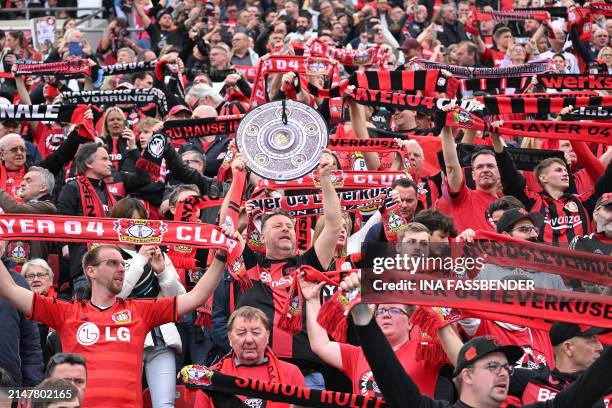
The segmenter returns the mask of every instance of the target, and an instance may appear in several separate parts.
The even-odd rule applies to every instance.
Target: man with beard
[[[483,149],[474,153],[471,158],[472,176],[475,182],[476,189],[470,189],[466,184],[463,169],[458,158],[455,142],[450,128],[445,127],[441,133],[443,154],[446,167],[446,179],[442,186],[444,201],[438,200],[439,209],[446,213],[452,218],[458,231],[463,231],[469,228],[476,230],[492,231],[493,227],[487,219],[487,208],[498,197],[500,177],[494,153],[489,150]]]
[[[116,297],[122,290],[125,273],[125,262],[118,247],[111,245],[98,245],[83,256],[82,265],[91,287],[91,299],[86,301],[63,301],[41,296],[16,284],[5,267],[0,262],[0,294],[30,319],[39,321],[55,329],[59,334],[64,352],[81,354],[87,361],[88,382],[83,407],[110,407],[142,406],[141,376],[142,372],[142,353],[146,334],[155,327],[168,322],[176,322],[181,315],[188,313],[207,301],[223,274],[227,255],[224,250],[217,251],[213,261],[206,274],[190,292],[171,298],[141,299],[121,299]],[[226,235],[242,243],[240,236],[230,228],[222,227]]]

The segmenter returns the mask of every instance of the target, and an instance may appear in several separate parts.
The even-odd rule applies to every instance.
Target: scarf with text
[[[240,253],[240,246],[235,240],[227,238],[221,231],[219,227],[209,224],[151,220],[122,219],[44,215],[40,214],[30,215],[18,215],[0,214],[0,235],[7,240],[60,241],[81,243],[85,242],[94,243],[119,244],[127,243],[135,245],[188,245],[208,249],[220,249],[228,252],[228,261],[237,258]]]
[[[407,172],[411,171],[407,149],[399,146],[395,140],[389,139],[364,139],[342,138],[333,138],[328,140],[328,148],[333,151],[338,152],[352,152],[357,155],[364,151],[368,151],[382,153],[391,153],[395,152],[399,156],[401,164],[400,169]]]
[[[75,124],[87,129],[87,133],[80,129],[78,135],[94,140],[95,132],[92,121],[85,120],[84,113],[89,107],[86,105],[28,105],[21,104],[17,105],[8,105],[0,104],[0,121],[6,120],[21,121],[49,121]]]
[[[303,89],[307,81],[305,76],[310,75],[321,75],[330,77],[337,85],[340,82],[338,70],[338,63],[325,58],[297,56],[271,55],[268,59],[260,60],[256,77],[251,94],[251,106],[256,107],[268,101],[267,88],[267,76],[271,74],[283,74],[292,72],[305,77],[299,80]]]
[[[564,108],[571,105],[575,108],[590,106],[608,106],[612,105],[612,96],[569,97],[559,94],[559,97],[543,98],[535,98],[530,96],[524,97],[493,96],[477,97],[474,99],[484,105],[486,114],[492,115],[516,113],[537,114],[557,114]]]
[[[430,96],[436,93],[445,93],[450,98],[455,98],[458,85],[458,80],[452,77],[448,78],[441,74],[439,70],[415,71],[398,71],[380,70],[376,71],[354,72],[349,79],[349,85],[361,88],[376,90],[393,90],[416,91],[422,91],[426,96]]]
[[[441,287],[436,290],[419,290],[420,277],[413,275],[408,275],[404,272],[390,271],[385,271],[385,280],[396,280],[405,284],[411,281],[415,283],[416,290],[408,291],[378,292],[373,289],[373,280],[380,277],[367,276],[362,285],[364,289],[363,300],[368,303],[406,303],[424,306],[438,306],[450,308],[458,308],[464,311],[472,311],[500,314],[495,320],[503,321],[503,317],[511,310],[517,315],[528,318],[543,320],[550,320],[599,327],[612,328],[612,317],[610,313],[612,306],[609,296],[597,295],[586,293],[535,288],[527,291],[502,289],[496,290],[488,290],[451,283],[462,281],[442,278],[435,278]]]
[[[150,61],[140,61],[128,63],[120,63],[112,65],[102,66],[101,70],[104,75],[129,74],[138,72],[149,71],[154,70],[157,62],[157,60]]]
[[[550,72],[550,61],[548,60],[529,62],[525,64],[501,68],[475,67],[466,67],[435,62],[423,59],[417,59],[408,63],[410,64],[416,64],[425,70],[446,70],[450,72],[458,79],[473,78],[492,78],[515,77],[529,76],[538,75]]]
[[[332,171],[331,177],[332,183],[336,189],[362,189],[365,187],[390,187],[394,181],[400,179],[408,177],[405,171],[370,171],[366,172],[360,171],[339,171]],[[279,181],[264,179],[259,181],[257,191],[266,189],[273,190],[290,190],[313,189],[319,189],[321,185],[316,173],[312,173],[308,175],[291,181]]]
[[[568,121],[570,122],[558,121],[504,121],[503,126],[494,126],[478,117],[462,110],[456,109],[447,113],[446,118],[446,125],[451,127],[471,129],[512,136],[528,137],[561,140],[574,140],[586,142],[591,142],[607,144],[612,144],[612,123],[584,121],[580,122]]]
[[[84,75],[91,76],[92,74],[92,67],[88,59],[71,58],[65,61],[44,63],[45,62],[25,61],[17,61],[16,66],[15,76],[33,75],[40,76],[48,75],[58,78],[70,78]]]
[[[303,45],[295,43],[292,44],[293,48],[299,50],[304,50],[304,56],[310,56],[330,58],[345,66],[377,65],[382,68],[386,68],[387,64],[387,57],[384,51],[377,46],[371,47],[365,50],[359,50],[333,47],[319,39],[315,39],[310,46]]]
[[[92,217],[99,218],[106,217],[108,213],[115,203],[115,199],[108,186],[104,185],[105,194],[107,198],[107,208],[105,209],[103,204],[94,187],[88,177],[84,176],[77,176],[76,182],[79,189],[83,214],[86,217]]]
[[[166,98],[164,94],[156,89],[152,88],[150,89],[122,89],[102,91],[103,90],[89,91],[82,91],[76,92],[72,91],[66,92],[62,92],[63,103],[67,105],[89,104],[110,106],[122,104],[127,104],[139,106],[147,106],[154,103],[158,108],[162,117],[167,114],[168,108]]]
[[[592,37],[594,19],[594,15],[612,16],[612,8],[610,4],[602,3],[592,3],[587,7],[575,7],[567,11],[568,33],[574,25],[578,27],[578,33],[580,41],[589,41]]]
[[[605,90],[612,88],[612,76],[604,74],[560,74],[548,73],[536,76],[538,83],[549,89],[590,90]],[[462,92],[469,91],[484,91],[491,92],[497,89],[502,90],[510,88],[524,89],[531,81],[531,77],[509,77],[507,78],[477,78],[461,79],[459,82],[459,88]],[[553,96],[556,94],[549,94]]]
[[[181,377],[187,388],[198,389],[210,392],[220,392],[232,395],[241,395],[266,400],[283,402],[300,406],[308,406],[322,408],[385,408],[388,404],[381,398],[324,390],[319,390],[288,384],[269,382],[254,379],[235,377],[211,370],[204,366],[190,365],[181,369]]]
[[[314,194],[310,195],[304,195],[262,198],[249,200],[249,202],[259,208],[264,213],[271,212],[281,209],[289,212],[292,217],[299,218],[306,218],[315,215],[319,215],[323,213],[323,198],[321,194]],[[338,193],[342,212],[352,212],[367,208],[374,206],[378,207],[383,204],[390,188],[374,188],[366,190],[351,190]]]
[[[547,21],[550,19],[550,15],[544,11],[529,10],[497,11],[491,11],[487,12],[474,10],[475,18],[479,21],[494,21],[497,23],[508,21],[523,21],[529,19],[540,21]]]
[[[186,119],[166,121],[165,120],[163,130],[172,140],[182,141],[194,138],[221,135],[234,135],[242,115],[229,115],[227,116],[221,116],[197,119]]]
[[[612,120],[612,107],[594,106],[587,106],[573,109],[571,112],[565,115],[561,115],[563,120],[592,120],[603,121]]]
[[[220,205],[223,200],[217,197],[199,196],[189,196],[182,201],[178,202],[174,216],[174,222],[196,223],[199,221],[199,210]],[[195,248],[191,246],[181,245],[177,245],[169,248],[168,255],[175,267],[182,269],[193,269],[196,267],[195,256]]]
[[[372,90],[360,87],[352,90],[347,90],[344,94],[345,97],[350,98],[357,103],[368,106],[381,107],[392,109],[412,110],[430,114],[441,109],[446,105],[453,103],[457,103],[464,109],[470,112],[482,111],[482,107],[470,100],[460,100],[444,98],[437,98],[424,96],[410,95],[404,93],[387,90]]]

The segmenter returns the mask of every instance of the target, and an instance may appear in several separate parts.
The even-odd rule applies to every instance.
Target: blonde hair
[[[397,234],[397,241],[401,243],[407,233],[414,233],[427,232],[431,236],[431,231],[423,224],[416,222],[410,222],[410,223],[403,225],[399,230]]]
[[[343,257],[347,256],[347,252],[348,236],[350,236],[353,227],[351,217],[346,213],[342,213],[341,216],[346,222],[347,235],[347,239],[344,246],[341,248],[336,248],[335,257]],[[322,232],[325,226],[325,217],[320,217],[317,221],[315,225],[313,234],[312,238],[312,242],[315,242]]]
[[[109,106],[111,107],[107,108],[104,114],[104,118],[103,133],[104,137],[108,137],[109,136],[107,122],[109,115],[113,112],[121,114],[121,115],[125,120],[125,115],[123,110],[120,107],[116,106]]]

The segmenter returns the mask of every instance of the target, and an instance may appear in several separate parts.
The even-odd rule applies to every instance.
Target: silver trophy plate
[[[267,179],[281,181],[292,180],[303,176],[313,171],[317,166],[323,150],[328,145],[328,127],[319,112],[307,105],[291,100],[269,102],[259,106],[251,111],[240,121],[235,138],[238,150],[244,155],[249,169],[258,175]]]

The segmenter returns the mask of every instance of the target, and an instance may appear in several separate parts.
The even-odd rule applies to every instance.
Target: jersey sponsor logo
[[[84,346],[91,346],[97,343],[101,336],[100,328],[95,324],[91,322],[82,323],[77,330],[77,342]],[[114,333],[112,327],[105,327],[104,334],[104,340],[108,342],[112,341],[129,342],[131,338],[129,329],[126,327],[120,327],[116,329]]]
[[[167,225],[163,221],[145,220],[120,219],[114,222],[114,229],[117,233],[120,242],[127,242],[138,245],[161,243],[164,233],[167,232]]]
[[[574,227],[582,224],[582,219],[581,221],[580,215],[575,215],[569,216],[565,215],[565,216],[556,217],[546,221],[546,223],[550,225],[553,230],[560,230]]]
[[[541,388],[538,390],[537,401],[541,402],[554,399],[556,396],[558,392],[545,388]]]
[[[111,153],[109,156],[111,161],[121,161],[122,159],[122,154],[120,153],[115,154]]]
[[[78,343],[84,346],[89,346],[95,344],[98,340],[100,336],[100,332],[98,328],[95,324],[90,322],[82,323],[77,330],[77,339]]]
[[[129,324],[131,321],[131,313],[128,309],[123,311],[117,312],[112,315],[112,319],[115,323],[120,324]]]

